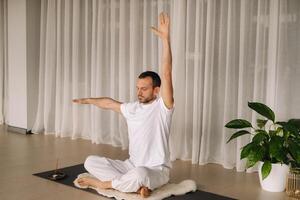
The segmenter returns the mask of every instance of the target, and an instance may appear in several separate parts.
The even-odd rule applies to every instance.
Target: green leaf
[[[275,131],[276,131],[276,135],[277,134],[283,131],[283,128],[281,127],[277,127]]]
[[[289,140],[289,151],[291,155],[296,162],[300,164],[300,145],[295,142],[291,140],[290,142]]]
[[[256,129],[255,132],[258,133],[262,133],[266,135],[267,136],[268,136],[268,132],[265,130],[260,129]]]
[[[300,163],[295,162],[297,161],[292,160],[290,161],[291,167],[289,168],[300,168]]]
[[[292,134],[297,135],[299,132],[299,130],[296,123],[293,122],[295,121],[291,121],[292,120],[288,121],[288,122],[284,124],[283,129],[291,133]]]
[[[234,120],[233,120],[229,122],[225,125],[225,127],[235,129],[247,128],[252,127],[252,124],[246,120],[240,119],[236,119]]]
[[[254,143],[249,143],[243,147],[242,148],[242,149],[240,157],[241,160],[247,157],[248,157],[249,154],[252,148],[255,146]]]
[[[231,140],[243,135],[248,134],[252,134],[248,131],[244,130],[241,130],[233,134],[227,142],[227,143],[231,141]]]
[[[251,149],[249,155],[247,157],[247,161],[246,166],[247,168],[252,167],[259,161],[262,160],[263,157],[265,152],[265,149],[261,146],[256,145],[255,147]]]
[[[281,127],[281,131],[283,132],[283,136],[285,140],[288,140],[290,136],[290,133],[288,131],[284,131]]]
[[[276,124],[278,124],[282,126],[282,127],[288,122],[283,122],[280,121],[275,123]]]
[[[270,173],[272,168],[271,162],[269,161],[265,161],[261,169],[262,177],[263,181]]]
[[[300,132],[300,119],[291,119],[287,122],[292,125],[298,129]]]
[[[271,137],[276,136],[277,132],[278,131],[270,130],[269,129],[269,134]]]
[[[248,102],[248,106],[255,111],[268,119],[273,120],[271,121],[275,122],[275,115],[274,113],[269,107],[264,104],[256,102]]]
[[[256,134],[252,139],[252,141],[258,144],[265,140],[268,140],[268,136],[265,131],[262,130]]]
[[[283,138],[278,136],[275,136],[271,138],[270,143],[269,150],[270,156],[271,158],[275,158],[279,161],[283,161],[285,157],[284,147],[283,146],[284,140]]]
[[[258,161],[250,160],[248,159],[246,163],[246,168],[249,168],[254,166],[257,162]]]
[[[260,129],[264,127],[268,120],[258,119],[257,120],[257,125]]]

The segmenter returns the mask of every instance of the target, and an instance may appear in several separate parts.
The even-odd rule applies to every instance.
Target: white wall
[[[9,0],[8,3],[8,97],[7,124],[12,126],[29,130],[32,128],[35,119],[37,107],[38,90],[39,42],[40,20],[40,12],[41,0]]]
[[[9,0],[8,3],[8,113],[7,111],[8,117],[8,125],[27,129],[27,95],[26,72],[26,8],[26,0]]]

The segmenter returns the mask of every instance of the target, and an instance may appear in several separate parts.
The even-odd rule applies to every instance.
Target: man
[[[161,186],[169,181],[169,172],[170,166],[169,147],[168,143],[170,130],[171,120],[174,108],[173,90],[172,81],[172,59],[170,46],[169,25],[169,18],[167,14],[161,13],[159,17],[159,25],[158,29],[151,27],[152,31],[161,38],[163,45],[162,70],[162,81],[159,75],[151,71],[142,72],[137,81],[137,93],[138,101],[133,103],[122,103],[107,97],[77,99],[73,100],[74,103],[87,104],[92,104],[104,109],[108,109],[122,114],[126,119],[128,125],[129,143],[129,152],[130,158],[124,161],[117,160],[96,156],[89,156],[86,160],[84,165],[88,172],[97,178],[83,178],[79,179],[78,183],[83,186],[91,186],[106,189],[112,188],[124,192],[136,192],[145,197],[149,196],[152,190]],[[159,95],[161,85],[161,98]]]

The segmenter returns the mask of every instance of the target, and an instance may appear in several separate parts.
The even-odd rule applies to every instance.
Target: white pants
[[[140,187],[144,186],[152,190],[165,184],[169,181],[169,168],[163,166],[153,167],[136,167],[128,160],[123,161],[117,160],[112,160],[104,157],[94,156],[89,156],[86,160],[84,164],[85,169],[91,174],[97,178],[102,181],[112,181],[112,187],[117,190],[123,192],[137,192]]]

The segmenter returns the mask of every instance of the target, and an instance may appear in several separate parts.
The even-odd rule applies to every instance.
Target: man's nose
[[[138,95],[141,95],[142,93],[141,89],[140,91],[139,89],[137,92]]]

